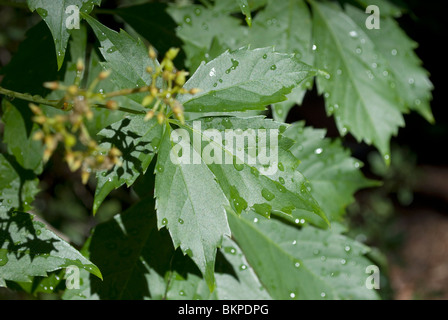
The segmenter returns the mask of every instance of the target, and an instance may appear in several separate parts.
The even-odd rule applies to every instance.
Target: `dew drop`
[[[270,69],[272,70],[276,70],[277,68],[277,66],[275,64],[271,66]]]
[[[280,171],[284,171],[285,169],[284,170],[284,166],[280,161],[278,164],[278,168]]]
[[[165,217],[162,221],[162,225],[164,225],[164,226],[168,224],[168,221]]]
[[[263,57],[263,59],[267,59],[267,54],[264,54]]]
[[[285,179],[283,177],[279,177],[279,182],[284,185],[285,183]]]
[[[344,259],[341,259],[340,262],[343,266],[344,265],[348,262]]]
[[[323,298],[327,297],[326,296],[326,293],[324,292],[323,292],[319,295]]]
[[[183,220],[179,218],[178,220],[179,224],[184,224],[184,221]]]
[[[185,15],[184,18],[184,22],[189,25],[193,24],[192,23],[191,17],[189,15]]]
[[[297,260],[294,264],[295,267],[298,268],[300,267],[300,262],[298,261]]]
[[[398,51],[395,49],[394,48],[391,52],[392,55],[395,56],[397,55]]]
[[[319,148],[315,149],[314,153],[317,155],[320,155],[323,151],[323,149],[322,148]]]
[[[317,50],[317,46],[314,44],[313,43],[312,50],[315,51]]]
[[[179,292],[180,297],[181,296],[185,296],[185,292],[182,290],[180,291]]]
[[[247,266],[245,264],[241,264],[239,268],[242,272],[243,271],[247,269]]]
[[[289,296],[290,296],[291,299],[294,299],[296,296],[294,292],[291,292]]]
[[[48,11],[46,9],[42,8],[37,8],[36,10],[39,15],[44,19],[48,16]]]
[[[264,188],[263,188],[261,193],[263,197],[264,198],[269,201],[273,200],[275,197],[275,195],[271,192],[268,190]]]

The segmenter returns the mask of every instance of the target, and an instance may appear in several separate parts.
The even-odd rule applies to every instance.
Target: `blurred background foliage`
[[[445,53],[442,36],[447,30],[447,22],[440,1],[408,0],[395,2],[406,9],[407,14],[397,20],[400,25],[413,40],[420,44],[417,53],[430,73],[434,86],[432,108],[436,122],[434,126],[415,113],[405,115],[406,125],[392,141],[392,164],[386,168],[381,157],[372,147],[358,143],[349,135],[344,138],[345,145],[351,149],[354,156],[365,162],[364,173],[367,177],[384,181],[382,187],[360,191],[357,195],[357,202],[348,207],[347,213],[351,227],[350,236],[373,247],[372,258],[388,268],[388,274],[382,277],[382,294],[384,299],[448,299],[448,166],[446,154],[448,123],[444,82],[446,75]],[[127,209],[136,199],[136,189],[141,193],[151,189],[152,174],[141,177],[131,189],[121,188],[110,194],[94,218],[91,213],[95,186],[93,182],[84,186],[78,174],[70,172],[61,158],[54,156],[43,173],[40,187],[41,191],[35,202],[35,213],[75,246],[80,248],[94,226]],[[39,16],[28,11],[21,0],[11,7],[0,0],[0,69],[8,63],[24,39],[26,31],[41,20]],[[333,118],[326,115],[323,98],[314,90],[307,93],[303,105],[292,109],[286,122],[291,122],[306,119],[307,125],[327,129],[329,137],[339,136]],[[48,279],[36,278],[30,286],[35,295],[26,294],[19,286],[16,291],[0,288],[0,299],[57,299],[57,295],[45,293],[63,275],[54,272]],[[137,34],[114,15],[101,14],[101,10],[149,2],[145,0],[103,0],[98,15],[101,21],[113,29],[124,28],[131,34]],[[0,151],[4,152],[4,145],[0,145]],[[3,129],[0,122],[0,136]]]

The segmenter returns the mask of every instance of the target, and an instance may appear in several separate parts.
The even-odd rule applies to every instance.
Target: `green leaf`
[[[263,285],[272,298],[285,300],[294,299],[357,299],[378,299],[375,291],[366,288],[365,283],[367,278],[366,267],[373,264],[363,256],[368,252],[368,248],[340,234],[340,230],[335,223],[332,229],[322,230],[309,226],[299,229],[273,219],[268,220],[252,213],[248,213],[238,216],[233,212],[229,212],[228,217],[233,236]]]
[[[100,5],[101,0],[64,0],[60,1],[48,0],[26,0],[31,11],[37,11],[37,12],[47,24],[53,36],[56,52],[57,61],[59,70],[61,68],[64,60],[67,45],[71,32],[71,30],[67,28],[66,21],[70,19],[75,12],[70,10],[69,6],[76,6],[80,12],[87,14],[91,12],[95,5]]]
[[[250,43],[252,47],[262,48],[274,44],[277,52],[294,53],[298,59],[308,64],[313,65],[314,59],[312,52],[312,29],[311,14],[304,0],[287,0],[285,1],[269,1],[266,7],[257,14],[253,21],[253,25],[248,31],[248,37],[243,39],[240,45]],[[296,104],[301,104],[307,88],[312,87],[312,81],[308,81],[295,88],[288,97],[288,100],[273,105],[273,115],[276,120],[283,121],[285,120],[290,109]]]
[[[99,269],[83,256],[75,249],[48,229],[44,224],[33,220],[33,216],[27,213],[10,211],[4,205],[0,209],[0,277],[1,281],[8,280],[22,282],[31,282],[31,277],[38,276],[47,276],[47,272],[58,270],[72,265],[85,270],[100,278],[102,277]]]
[[[315,216],[313,223],[325,227],[328,221],[324,213],[307,188],[309,182],[297,169],[299,162],[289,150],[294,141],[284,137],[282,135],[287,126],[260,116],[247,118],[225,117],[205,118],[186,123],[186,128],[190,132],[193,148],[202,155],[230,203],[231,207],[239,214],[245,210],[253,209],[262,216],[268,217],[272,214],[280,216],[292,222],[299,221],[304,218],[304,213],[309,217]],[[235,134],[229,136],[229,131]],[[295,209],[302,209],[300,213]],[[189,151],[183,149],[182,153]]]
[[[198,88],[202,91],[194,96],[188,94],[180,97],[180,101],[184,104],[185,112],[234,112],[250,110],[264,110],[267,105],[285,100],[288,93],[303,81],[315,74],[315,70],[309,66],[301,62],[292,55],[282,54],[274,52],[272,48],[265,48],[252,50],[246,47],[232,52],[226,52],[207,64],[202,64],[185,85],[185,89]]]
[[[166,288],[164,277],[175,252],[168,233],[164,230],[158,231],[154,209],[154,199],[146,198],[113,219],[97,226],[83,249],[87,256],[102,269],[103,281],[91,277],[85,272],[81,272],[82,284],[78,290],[66,290],[63,299],[121,299],[130,300],[149,298],[154,299],[163,299]]]
[[[247,0],[236,0],[240,7],[242,13],[245,15],[246,19],[246,22],[250,28],[251,24],[252,26],[252,21],[251,10]]]
[[[223,14],[220,10],[208,9],[200,5],[180,6],[172,5],[168,7],[167,11],[178,25],[176,32],[177,35],[184,43],[182,47],[187,59],[185,63],[192,74],[198,67],[201,61],[196,58],[199,56],[204,56],[210,47],[214,38],[218,39],[224,49],[233,48],[235,44],[235,40],[240,38],[244,29],[240,24],[239,20],[227,14]],[[209,57],[205,57],[204,61],[208,61]],[[232,0],[231,3],[236,5],[236,2]]]
[[[177,25],[175,22],[167,12],[168,5],[165,3],[144,3],[139,5],[117,8],[115,12],[130,25],[133,29],[150,42],[153,47],[163,53],[167,52],[172,47],[181,48],[183,44],[182,40],[176,36],[176,30]],[[173,63],[179,68],[184,63],[185,57],[185,53],[181,50]]]
[[[100,281],[89,275],[87,271],[81,270],[80,274],[81,278],[80,288],[65,291],[62,299],[153,299],[157,300],[176,299],[268,299],[269,295],[262,289],[261,285],[236,244],[228,238],[224,238],[222,249],[218,251],[216,270],[216,290],[211,293],[199,270],[188,256],[184,256],[180,250],[175,250],[168,232],[165,228],[157,231],[157,223],[154,211],[154,201],[151,197],[147,197],[123,213],[106,222],[99,225],[94,229],[82,252],[101,268],[104,280]]]
[[[386,16],[381,19],[380,29],[369,32],[368,35],[374,44],[376,49],[386,61],[388,70],[394,78],[394,82],[397,90],[400,94],[400,103],[410,109],[418,112],[430,122],[434,122],[434,118],[431,111],[430,102],[432,98],[432,92],[433,86],[429,79],[429,73],[422,67],[422,63],[414,51],[417,48],[418,44],[409,38],[394,19]],[[362,28],[365,24],[365,13],[351,6],[346,6],[346,13]]]
[[[141,87],[151,84],[151,75],[146,70],[147,67],[152,67],[154,71],[156,66],[153,60],[149,58],[148,51],[143,42],[139,39],[135,39],[122,30],[118,33],[108,28],[89,16],[83,14],[83,16],[92,28],[94,32],[101,44],[100,50],[107,63],[103,66],[113,72],[110,77],[119,89]],[[140,93],[129,97],[137,102],[141,102],[143,97]]]
[[[216,284],[217,282],[216,294],[218,300],[268,300],[272,299],[261,283],[250,264],[247,261],[241,249],[236,242],[226,237],[223,242],[223,247],[220,251],[233,269],[234,273],[218,272],[216,274]]]
[[[103,143],[100,145],[100,149],[109,150],[113,145],[122,152],[121,162],[121,166],[116,165],[110,170],[104,170],[97,173],[98,184],[95,193],[93,208],[93,213],[95,214],[106,197],[112,190],[116,189],[125,184],[130,187],[140,175],[145,173],[153,158],[159,146],[162,136],[162,126],[158,124],[156,118],[146,122],[143,116],[130,116],[102,130],[99,134],[102,138]]]
[[[103,108],[92,108],[93,116],[92,120],[84,122],[92,138],[100,138],[97,135],[101,130],[122,119],[128,114],[119,110],[110,110]],[[89,87],[101,71],[105,70],[104,66],[97,54],[93,49],[90,54],[90,61],[87,70],[86,87]],[[109,78],[101,81],[93,91],[99,93],[104,92],[111,92],[118,89],[115,83]],[[121,106],[125,106],[130,109],[136,110],[140,110],[141,106],[136,104],[133,100],[125,96],[122,96],[115,99]]]
[[[191,272],[186,274],[173,271],[167,281],[168,285],[166,295],[166,299],[173,300],[250,300],[267,300],[271,298],[261,284],[236,243],[227,237],[223,238],[223,248],[218,251],[215,274],[216,280],[216,287],[213,293],[210,292],[203,278]],[[179,259],[175,265],[179,265],[180,261]]]
[[[43,82],[58,80],[62,78],[66,69],[64,68],[58,74],[56,61],[51,57],[53,45],[50,32],[42,21],[26,32],[26,38],[20,45],[16,54],[14,54],[9,64],[2,68],[1,73],[5,75],[1,85],[7,89],[19,92],[25,92],[33,95],[45,97],[50,91],[42,86]],[[32,121],[33,114],[28,106],[29,102],[17,99],[11,102],[2,98],[2,105],[4,114],[1,121],[5,124],[3,141],[7,144],[8,152],[14,155],[20,165],[26,169],[30,169],[39,174],[42,170],[42,155],[43,151],[41,143],[32,139],[33,132],[36,128]]]
[[[328,217],[330,221],[340,221],[344,214],[346,206],[355,200],[353,196],[357,190],[368,187],[377,186],[380,184],[376,181],[366,179],[361,172],[362,164],[361,162],[351,157],[349,151],[343,148],[339,139],[331,140],[325,137],[326,131],[321,129],[314,129],[310,127],[305,127],[303,122],[292,124],[285,133],[286,136],[297,142],[289,149],[301,162],[298,168],[310,181],[310,191]]]
[[[14,208],[20,210],[28,210],[31,208],[31,204],[34,200],[34,196],[39,192],[38,185],[39,181],[35,176],[33,172],[28,171],[19,166],[14,160],[12,156],[0,154],[0,205],[6,206],[10,208]]]
[[[330,75],[317,77],[317,85],[320,93],[325,93],[326,107],[329,114],[334,113],[339,130],[343,135],[349,131],[358,139],[370,144],[374,143],[388,162],[389,156],[389,143],[392,136],[397,134],[399,127],[405,124],[401,113],[407,110],[400,104],[398,90],[394,85],[394,80],[387,67],[387,63],[377,51],[368,33],[361,28],[345,13],[338,6],[325,3],[312,2],[314,20],[313,21],[316,58],[316,67],[327,71]]]
[[[169,231],[176,248],[180,246],[184,254],[188,254],[197,265],[203,274],[206,281],[211,290],[214,288],[214,272],[216,248],[221,246],[223,235],[230,235],[225,211],[228,201],[216,181],[214,176],[203,162],[195,164],[174,164],[170,155],[174,144],[170,139],[171,128],[167,127],[161,142],[156,167],[156,180],[155,185],[156,205],[159,228],[166,227]],[[193,157],[199,156],[193,149]]]
[[[42,165],[43,147],[41,142],[33,140],[33,134],[38,130],[38,126],[31,122],[32,112],[25,103],[19,103],[21,109],[16,108],[15,106],[6,100],[2,100],[3,114],[2,121],[5,126],[3,141],[7,144],[8,152],[14,155],[18,163],[27,169],[30,169],[38,173],[42,172]],[[29,131],[27,129],[29,125]]]

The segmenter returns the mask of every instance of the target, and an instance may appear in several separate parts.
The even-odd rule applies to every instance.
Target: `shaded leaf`
[[[45,21],[53,36],[56,52],[58,68],[59,70],[63,63],[65,55],[67,44],[70,36],[71,30],[67,28],[67,22],[73,14],[77,12],[70,10],[69,6],[76,6],[79,11],[87,14],[91,12],[95,5],[100,5],[101,0],[64,0],[60,1],[46,0],[26,0],[31,11],[36,11],[42,18]]]
[[[39,276],[47,276],[47,272],[58,270],[72,265],[88,271],[101,279],[101,273],[98,268],[85,258],[75,249],[48,229],[42,222],[33,221],[33,216],[27,213],[8,210],[4,205],[0,209],[0,279],[5,280],[24,282],[32,281],[30,277]]]
[[[116,165],[110,170],[99,171],[97,174],[98,183],[96,188],[93,208],[93,212],[96,213],[99,207],[109,193],[123,185],[131,186],[140,175],[145,173],[159,147],[162,136],[162,126],[157,123],[156,118],[146,122],[143,116],[131,116],[115,123],[99,132],[103,142],[98,148],[108,150],[113,147],[117,148],[122,152],[121,165]]]

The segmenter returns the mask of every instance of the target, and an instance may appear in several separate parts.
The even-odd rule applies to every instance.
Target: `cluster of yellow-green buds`
[[[44,83],[44,86],[52,90],[61,90],[65,91],[64,97],[61,101],[62,105],[60,109],[69,112],[52,116],[45,115],[41,108],[33,104],[29,105],[34,114],[33,120],[42,127],[34,134],[33,139],[38,140],[43,142],[45,147],[43,158],[44,162],[47,162],[56,149],[59,143],[64,145],[65,153],[64,158],[72,172],[81,169],[82,183],[87,183],[91,172],[95,170],[106,170],[110,169],[115,165],[121,165],[121,152],[118,148],[113,147],[108,150],[101,150],[98,144],[90,135],[85,124],[85,120],[91,120],[94,114],[91,108],[93,103],[96,103],[103,98],[93,91],[100,80],[104,80],[109,76],[110,72],[102,71],[87,90],[83,90],[76,84],[68,86],[63,85],[57,82],[50,82]],[[83,61],[78,61],[77,66],[77,71],[81,73],[84,69]]]
[[[110,76],[110,71],[104,70],[94,79],[87,89],[80,88],[80,76],[84,70],[84,64],[80,59],[77,63],[77,77],[72,85],[67,86],[57,82],[48,82],[43,84],[48,89],[65,91],[64,97],[59,101],[58,108],[68,113],[47,117],[38,106],[31,104],[30,106],[35,115],[34,120],[43,128],[34,135],[34,139],[42,141],[45,145],[44,160],[46,163],[61,142],[65,148],[65,160],[72,171],[81,170],[83,184],[87,182],[92,170],[109,170],[115,165],[120,165],[121,151],[114,147],[108,150],[101,150],[97,142],[90,137],[85,122],[90,120],[95,116],[92,110],[93,106],[116,110],[121,108],[112,98],[137,93],[147,93],[142,102],[142,106],[147,109],[145,120],[149,120],[156,117],[159,124],[163,124],[165,120],[172,115],[182,123],[185,122],[183,105],[175,98],[180,94],[197,94],[200,89],[187,90],[183,88],[188,73],[182,70],[178,72],[173,63],[180,49],[170,48],[160,63],[157,62],[157,54],[153,47],[149,47],[148,55],[154,62],[155,70],[151,67],[147,67],[146,71],[151,74],[152,80],[150,85],[104,93],[94,91],[99,83]],[[158,88],[156,82],[162,77],[162,88]]]
[[[152,83],[148,88],[149,94],[143,99],[142,104],[145,107],[150,108],[145,117],[146,120],[152,119],[155,115],[159,123],[162,124],[169,115],[168,107],[176,118],[183,124],[185,120],[183,106],[176,98],[178,94],[197,94],[200,90],[196,88],[189,90],[183,89],[188,72],[182,70],[180,71],[176,70],[173,61],[176,57],[178,55],[179,49],[175,48],[171,48],[166,53],[160,64],[153,71],[153,67],[147,67],[146,71],[152,75]],[[157,54],[153,47],[149,47],[149,57],[156,62],[157,59]],[[159,77],[163,79],[165,84],[164,88],[157,88],[156,82]]]

